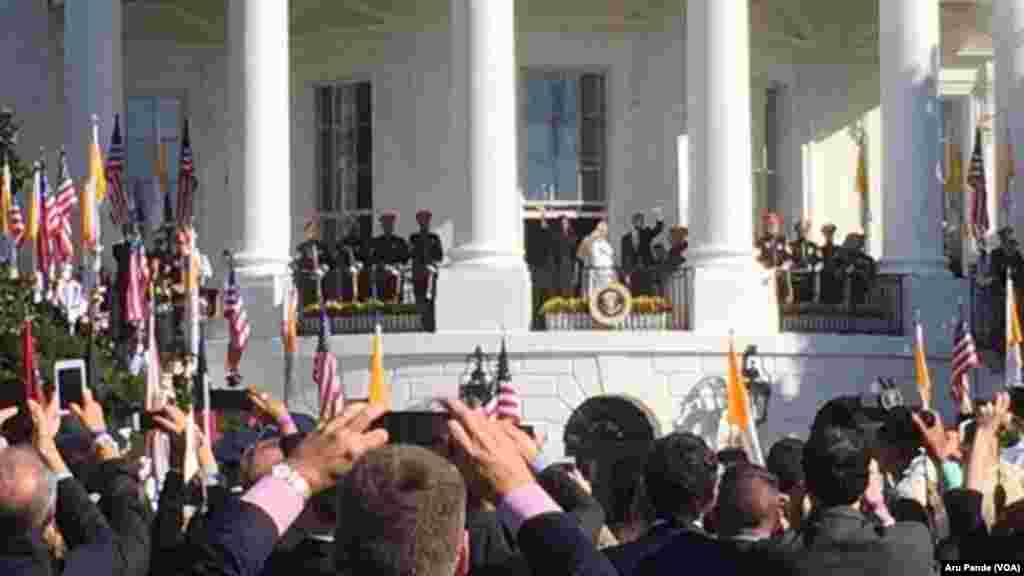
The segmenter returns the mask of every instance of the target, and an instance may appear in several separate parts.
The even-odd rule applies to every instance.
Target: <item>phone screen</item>
[[[254,407],[246,389],[215,389],[210,391],[210,408],[215,411],[236,412],[246,412],[251,411]]]
[[[16,385],[0,386],[0,408],[6,408],[16,406],[22,406],[25,402],[25,388],[20,382]]]
[[[70,404],[73,403],[81,405],[83,399],[84,371],[79,367],[69,367],[57,371],[57,386],[59,387],[60,401],[60,406],[62,410],[67,410]]]
[[[447,447],[449,435],[447,423],[451,416],[448,412],[410,412],[392,412],[382,415],[374,424],[374,428],[385,428],[388,432],[389,442],[393,444],[409,444],[429,448]]]

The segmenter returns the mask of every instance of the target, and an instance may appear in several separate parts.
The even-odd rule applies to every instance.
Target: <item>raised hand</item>
[[[352,466],[356,460],[368,451],[385,445],[388,440],[387,430],[381,429],[368,430],[373,422],[387,411],[379,406],[356,404],[349,407],[340,415],[320,425],[317,430],[310,434],[297,446],[288,460],[288,464],[307,482],[312,493],[316,494],[332,487]]]
[[[85,428],[94,434],[98,434],[106,432],[106,427],[105,418],[102,407],[94,398],[91,391],[88,387],[83,387],[82,404],[71,403],[70,406],[71,411],[82,423]]]
[[[535,482],[534,476],[530,470],[516,439],[515,432],[526,435],[509,421],[490,420],[482,411],[471,409],[459,400],[449,399],[444,402],[454,417],[449,422],[449,430],[454,440],[457,462],[469,481],[475,484],[481,495],[494,502],[517,489]]]
[[[248,394],[255,408],[256,413],[266,424],[279,425],[283,420],[290,419],[290,415],[287,408],[283,402],[275,398],[266,392],[260,393],[253,387],[249,387]]]

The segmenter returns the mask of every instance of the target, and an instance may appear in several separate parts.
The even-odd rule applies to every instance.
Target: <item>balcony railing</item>
[[[860,285],[856,279],[846,276],[836,288],[841,289],[841,298],[823,297],[820,273],[808,271],[787,272],[779,270],[778,277],[781,330],[785,332],[809,333],[857,334],[902,336],[904,332],[902,276],[894,274],[880,274]]]
[[[582,269],[576,278],[558,278],[548,270],[533,269],[535,309],[537,313],[535,328],[539,330],[558,331],[614,330],[638,331],[655,330],[685,330],[689,328],[690,293],[690,270],[683,268],[651,268],[630,276],[613,267],[601,268],[588,267]],[[590,295],[613,283],[619,283],[631,289],[631,310],[617,326],[607,326],[594,319],[590,310]]]
[[[323,295],[332,334],[350,334],[371,333],[379,323],[383,332],[425,332],[424,316],[432,313],[429,303],[421,306],[416,304],[413,274],[410,266],[385,267],[381,266],[370,270],[366,268],[357,271],[329,270],[323,282]],[[309,336],[319,334],[320,319],[315,280],[312,276],[302,276],[297,280],[300,295],[299,304],[302,311],[298,329],[300,335]],[[432,278],[427,292],[432,293]]]

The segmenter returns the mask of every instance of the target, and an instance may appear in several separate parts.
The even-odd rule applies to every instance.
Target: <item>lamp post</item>
[[[757,347],[752,345],[747,347],[743,354],[742,361],[743,367],[742,372],[750,396],[756,424],[760,425],[767,421],[771,395],[771,384],[762,377],[760,370],[753,361],[758,354]]]
[[[460,387],[459,398],[471,408],[486,406],[495,395],[495,391],[497,379],[488,372],[485,367],[488,358],[480,346],[476,346],[474,352],[467,357],[467,372]]]

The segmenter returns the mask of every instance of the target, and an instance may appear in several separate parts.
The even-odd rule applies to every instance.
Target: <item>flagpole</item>
[[[291,408],[290,401],[294,384],[294,355],[291,349],[292,313],[292,301],[294,290],[294,285],[290,275],[286,283],[285,297],[283,301],[282,311],[283,315],[282,334],[282,342],[284,354],[284,390],[283,395],[285,406]]]

